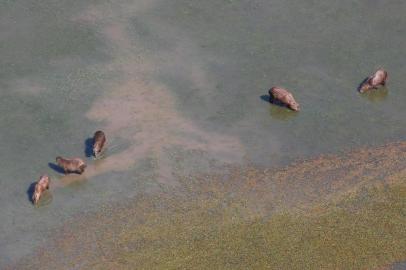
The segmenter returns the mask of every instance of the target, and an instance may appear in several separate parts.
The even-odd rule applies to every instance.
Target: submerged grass
[[[129,250],[121,249],[107,260],[124,268],[149,269],[371,269],[397,261],[404,260],[406,256],[406,185],[396,185],[398,186],[373,188],[360,192],[356,196],[344,199],[337,205],[325,206],[321,214],[319,208],[306,215],[301,214],[279,213],[267,220],[262,218],[244,219],[235,214],[240,210],[229,208],[223,211],[218,211],[218,206],[201,201],[189,211],[183,212],[170,211],[165,217],[160,217],[152,213],[148,222],[120,233],[114,240],[116,245],[123,247],[138,247]],[[102,262],[91,266],[97,269],[108,269],[108,263]]]
[[[298,163],[279,170],[263,170],[253,167],[232,168],[221,173],[201,176],[180,177],[178,186],[166,188],[158,194],[145,194],[118,206],[108,206],[91,215],[77,217],[55,232],[55,238],[35,253],[33,257],[21,263],[17,269],[165,269],[373,269],[406,260],[406,183],[405,142],[369,150],[360,150],[341,156],[328,156]]]

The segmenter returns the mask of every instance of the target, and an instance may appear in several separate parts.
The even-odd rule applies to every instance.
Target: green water
[[[75,217],[98,211],[102,205],[137,199],[142,195],[162,192],[175,193],[181,176],[222,171],[225,164],[244,165],[248,163],[263,168],[277,168],[298,159],[313,158],[326,153],[336,153],[364,146],[374,146],[405,139],[406,114],[404,107],[406,96],[403,82],[406,39],[405,3],[401,1],[284,1],[280,0],[186,1],[135,0],[131,1],[5,1],[0,1],[0,124],[3,128],[0,137],[0,267],[24,259],[54,236],[58,228]],[[58,155],[83,157],[89,165],[88,173],[72,185],[49,165]],[[28,188],[43,173],[48,173],[56,187],[52,191],[52,201],[35,210],[29,200]],[[267,90],[276,84],[292,90],[302,109],[298,114],[267,103]],[[85,142],[98,128],[107,131],[109,147],[105,159],[97,162],[85,155]],[[384,67],[389,73],[387,88],[361,96],[356,90],[360,82],[378,67]],[[269,230],[273,225],[255,225],[253,230],[240,223],[224,237],[225,242],[232,238],[232,233],[254,237]],[[343,231],[352,213],[327,209],[323,225],[339,216]],[[263,265],[270,263],[256,258],[266,258],[272,250],[249,252],[251,260]],[[310,198],[317,196],[317,189],[303,195],[286,185],[286,196]],[[285,222],[296,226],[301,217],[291,216],[288,201],[281,204],[288,211]],[[356,253],[351,260],[366,267],[378,265],[377,261],[361,260]],[[313,267],[317,248],[311,249],[303,262]],[[393,254],[379,260],[389,263],[400,256],[397,246],[393,246]],[[330,177],[311,186],[333,185]],[[275,255],[282,264],[290,256]],[[332,257],[345,258],[345,254],[325,253]],[[377,219],[388,220],[383,212],[378,212]],[[251,241],[242,236],[241,248]],[[369,241],[364,247],[376,254]],[[402,217],[395,209],[390,218]],[[347,239],[335,238],[334,243],[344,243]],[[380,230],[379,221],[371,230]],[[312,226],[312,220],[304,220],[307,226]],[[215,219],[208,226],[218,226]],[[233,268],[245,267],[235,262]],[[381,247],[388,247],[384,238]],[[320,265],[333,263],[321,260]],[[368,217],[366,209],[361,216]]]

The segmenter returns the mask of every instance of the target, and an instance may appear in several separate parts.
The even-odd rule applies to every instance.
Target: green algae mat
[[[57,237],[39,250],[34,258],[21,265],[21,269],[36,266],[46,269],[69,269],[80,265],[82,269],[374,269],[406,260],[406,184],[405,143],[397,143],[374,149],[364,149],[337,156],[327,156],[298,163],[279,170],[263,170],[255,167],[235,168],[229,167],[214,175],[183,176],[180,186],[157,195],[146,196],[114,207],[106,207],[101,211],[86,217],[79,217],[56,232]],[[306,195],[294,198],[294,186],[320,187],[319,179],[330,179],[335,185],[326,184],[324,189],[302,190]],[[281,188],[280,182],[285,183],[289,188]],[[370,174],[363,173],[364,177],[359,174],[366,169]],[[322,168],[314,171],[314,166]]]

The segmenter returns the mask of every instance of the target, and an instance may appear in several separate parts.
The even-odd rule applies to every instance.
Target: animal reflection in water
[[[279,106],[270,106],[269,109],[269,113],[272,118],[278,120],[283,121],[288,120],[293,118],[298,115],[294,112],[296,111],[288,110],[286,108]]]
[[[378,89],[373,91],[369,91],[365,93],[362,94],[362,97],[370,101],[371,102],[379,102],[383,101],[388,97],[389,91],[386,87],[381,87]]]

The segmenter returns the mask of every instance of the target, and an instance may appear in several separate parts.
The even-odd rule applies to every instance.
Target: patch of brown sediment
[[[101,269],[130,269],[135,265],[122,264],[117,259],[123,254],[135,253],[140,259],[139,264],[145,263],[141,259],[150,260],[155,256],[154,250],[170,245],[174,234],[179,241],[199,241],[199,239],[182,239],[201,226],[199,216],[204,215],[213,220],[207,224],[214,227],[204,227],[203,232],[208,233],[219,230],[224,224],[233,220],[240,222],[254,222],[274,216],[281,212],[290,213],[300,211],[303,218],[311,214],[311,220],[340,205],[345,199],[357,193],[362,201],[362,190],[370,188],[403,187],[406,183],[406,141],[371,149],[366,148],[340,155],[331,155],[296,163],[281,169],[265,170],[252,166],[226,166],[222,173],[205,175],[184,176],[179,181],[180,185],[172,188],[171,192],[143,195],[119,205],[109,206],[87,217],[75,218],[57,231],[54,239],[38,251],[33,258],[22,263],[22,270],[25,264],[29,267],[40,265],[45,269],[69,269],[74,268],[93,269],[96,264]],[[155,254],[168,259],[170,255]],[[345,211],[352,211],[351,206],[346,206]],[[387,200],[378,196],[374,200]],[[337,242],[337,248],[344,248]],[[213,245],[220,245],[213,240]],[[258,223],[265,224],[265,220]]]
[[[97,165],[89,164],[83,175],[70,175],[62,178],[63,185],[86,178],[90,178],[109,171],[122,171],[127,170],[139,160],[151,156],[156,157],[161,176],[166,177],[170,176],[167,161],[164,150],[171,146],[178,146],[186,150],[199,150],[205,152],[209,157],[224,162],[231,163],[243,161],[244,148],[238,138],[206,131],[196,126],[192,121],[185,118],[175,109],[175,101],[169,91],[163,85],[140,78],[140,74],[133,74],[141,79],[132,79],[113,87],[111,91],[96,100],[87,114],[87,118],[101,123],[100,127],[108,136],[108,147],[114,147],[111,142],[123,139],[131,144],[127,149],[117,154],[109,155]],[[127,71],[132,66],[126,66]]]
[[[216,174],[187,177],[182,181],[182,186],[188,187],[188,193],[192,190],[200,195],[205,194],[234,194],[233,196],[244,198],[247,207],[261,216],[286,210],[293,211],[306,212],[309,207],[317,203],[325,203],[339,200],[342,196],[351,194],[362,187],[388,185],[392,185],[406,182],[406,142],[398,142],[375,148],[365,148],[339,155],[328,155],[309,160],[302,161],[280,169],[268,169],[255,166],[242,166],[236,165],[224,166],[223,172]]]
[[[120,153],[109,156],[96,168],[90,165],[84,175],[90,177],[108,171],[119,171],[126,170],[138,160],[152,155],[158,159],[158,165],[165,162],[166,157],[162,157],[164,149],[170,146],[179,146],[185,149],[196,149],[207,152],[210,157],[226,162],[238,162],[242,160],[243,148],[238,139],[228,136],[204,131],[188,120],[184,118],[176,111],[173,98],[165,88],[154,83],[134,80],[125,83],[96,101],[87,115],[90,119],[102,123],[102,128],[113,141],[117,137],[133,143],[129,148]]]
[[[221,186],[225,186],[225,190],[233,190],[245,196],[253,196],[255,200],[254,207],[259,209],[264,206],[263,213],[269,212],[269,208],[282,210],[291,208],[302,209],[317,202],[329,201],[339,199],[342,195],[358,190],[361,186],[396,184],[400,181],[406,182],[405,176],[406,172],[406,142],[402,141],[375,148],[365,148],[339,155],[328,155],[296,163],[281,169],[260,169],[256,167],[249,167],[230,166],[230,172],[229,181],[222,182]],[[218,183],[214,182],[214,189],[218,189]],[[208,189],[204,184],[201,189]]]
[[[124,140],[131,145],[120,153],[109,155],[96,166],[90,163],[83,175],[71,175],[62,178],[61,185],[102,174],[111,171],[124,171],[128,169],[141,159],[151,157],[156,159],[158,173],[162,179],[170,177],[172,170],[169,165],[165,150],[173,146],[177,146],[185,150],[198,150],[204,152],[208,158],[227,163],[241,162],[245,152],[242,144],[237,137],[205,131],[177,111],[174,96],[166,86],[153,79],[155,72],[164,65],[165,70],[182,69],[190,81],[191,89],[203,89],[213,85],[205,73],[204,64],[188,57],[193,55],[198,46],[193,46],[192,42],[184,38],[177,39],[177,43],[167,51],[157,52],[158,58],[151,55],[145,56],[134,43],[127,31],[133,17],[137,12],[144,11],[154,5],[148,1],[142,1],[136,5],[118,5],[111,9],[100,8],[96,6],[90,8],[77,16],[73,20],[97,26],[113,49],[113,61],[105,68],[120,75],[116,81],[112,82],[108,91],[94,102],[87,114],[88,119],[101,123],[99,128],[107,133],[107,148],[112,147],[111,142]],[[159,59],[166,59],[162,64]],[[165,35],[165,31],[159,34]]]

